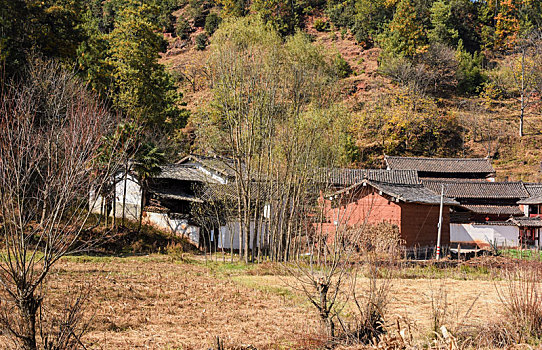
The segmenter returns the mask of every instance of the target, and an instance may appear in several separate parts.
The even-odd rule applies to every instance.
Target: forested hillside
[[[119,117],[118,137],[131,141],[134,154],[150,168],[162,161],[178,159],[189,152],[229,155],[226,125],[233,106],[251,105],[250,116],[265,116],[277,132],[269,136],[278,138],[296,124],[317,125],[320,133],[310,131],[315,135],[334,134],[328,138],[338,163],[344,166],[381,167],[384,154],[422,156],[492,156],[500,178],[539,180],[542,139],[541,95],[542,91],[542,2],[537,0],[350,0],[344,1],[298,0],[53,0],[0,0],[0,57],[4,81],[32,79],[31,64],[55,59],[95,91]],[[230,94],[223,86],[244,87],[246,93]],[[276,101],[269,103],[269,89],[274,89]],[[245,61],[237,61],[227,55],[243,57]],[[232,66],[224,67],[226,58]]]

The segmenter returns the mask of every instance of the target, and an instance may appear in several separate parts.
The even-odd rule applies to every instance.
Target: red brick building
[[[424,187],[418,178],[416,171],[408,170],[387,170],[337,169],[332,175],[333,183],[338,186],[353,182],[355,183],[341,189],[326,197],[326,221],[323,225],[323,229],[330,233],[334,232],[337,225],[360,226],[365,223],[372,224],[387,222],[397,225],[399,231],[407,246],[435,246],[437,238],[440,204],[440,197]],[[457,205],[455,201],[445,197],[444,200],[441,245],[448,245],[450,240],[449,221],[450,206]]]

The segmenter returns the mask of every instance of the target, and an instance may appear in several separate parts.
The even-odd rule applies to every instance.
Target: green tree
[[[457,87],[459,92],[465,94],[473,94],[479,91],[479,88],[487,81],[487,77],[484,73],[482,68],[483,58],[483,54],[476,52],[473,54],[466,52],[463,48],[462,42],[460,40],[459,46],[457,50],[456,57],[459,64],[456,74],[458,83]]]
[[[179,38],[183,40],[187,40],[190,36],[191,31],[192,33],[192,28],[187,20],[182,15],[177,18],[176,29],[176,33]]]
[[[426,33],[422,23],[417,17],[416,4],[413,0],[400,0],[393,18],[382,38],[382,46],[386,54],[412,57],[419,53],[424,51],[427,47],[427,42]]]
[[[210,36],[214,35],[213,34],[218,28],[222,20],[219,15],[213,12],[214,13],[211,13],[206,17],[204,29],[208,34]]]
[[[300,27],[302,23],[303,7],[301,1],[291,0],[253,0],[252,5],[252,10],[260,16],[264,22],[271,25],[283,36],[294,33],[296,29]]]
[[[139,223],[138,230],[140,230],[142,225],[142,215],[144,207],[146,204],[146,198],[148,194],[149,186],[149,179],[161,173],[161,169],[160,166],[165,163],[166,160],[164,152],[162,151],[152,143],[141,143],[135,154],[135,162],[133,169],[138,176],[141,188],[141,206],[139,214]]]
[[[158,62],[159,54],[165,47],[165,40],[156,32],[158,28],[153,24],[152,19],[157,12],[157,7],[129,0],[129,4],[119,14],[115,24],[115,28],[107,37],[109,44],[107,63],[111,66],[114,91],[112,95],[114,105],[128,115],[137,119],[143,124],[151,127],[155,126],[166,127],[171,126],[175,127],[184,125],[183,115],[175,105],[179,97],[172,79],[163,65]]]
[[[473,2],[469,0],[439,0],[434,2],[430,10],[431,28],[428,32],[428,37],[431,42],[436,42],[445,44],[456,48],[461,40],[465,48],[468,52],[473,53],[480,50],[481,40],[479,33],[480,23],[479,12],[482,4]]]
[[[55,58],[71,64],[75,61],[77,47],[85,39],[84,32],[80,29],[81,19],[79,15],[81,9],[80,1],[46,0],[41,1],[33,0],[0,0],[0,63],[5,70],[5,75],[9,77],[22,71],[24,66],[27,62],[28,53],[38,54],[44,58]]]

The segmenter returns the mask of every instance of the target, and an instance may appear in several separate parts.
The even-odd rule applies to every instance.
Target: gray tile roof
[[[327,169],[322,171],[322,181],[329,182],[336,186],[350,186],[360,182],[365,179],[383,183],[387,183],[409,185],[417,185],[421,184],[416,170],[396,170],[374,169],[360,169],[338,168],[333,169]]]
[[[368,185],[373,187],[377,190],[384,194],[394,198],[395,200],[404,202],[426,204],[435,205],[439,205],[441,200],[440,196],[434,193],[420,184],[408,185],[400,184],[396,184],[374,181],[367,179],[365,179],[360,182],[343,189],[334,193],[337,195],[351,191],[361,186]],[[458,205],[459,203],[452,199],[444,197],[443,204],[448,205]]]
[[[492,199],[522,199],[530,196],[522,182],[490,182],[454,181],[426,180],[422,180],[423,185],[435,192],[440,194],[441,190],[441,185],[444,185],[445,196],[453,198]]]
[[[494,174],[495,170],[491,164],[490,159],[486,158],[434,158],[412,157],[403,157],[385,156],[385,159],[388,169],[413,169],[424,172],[443,173],[465,173]]]
[[[508,221],[513,223],[518,226],[523,227],[542,227],[542,220],[538,217],[527,217],[523,216],[525,217],[518,217],[510,218]]]
[[[518,206],[510,205],[495,205],[465,204],[460,206],[465,208],[476,214],[500,215],[522,215],[523,213]]]
[[[542,204],[542,196],[535,196],[527,198],[521,200],[516,203],[520,204],[528,204],[526,205],[535,204]]]
[[[235,164],[233,159],[222,157],[212,157],[192,154],[192,155],[187,156],[179,161],[178,164],[194,165],[198,163],[209,169],[213,170],[218,173],[224,176],[232,177],[236,177],[236,170]]]
[[[153,194],[161,198],[171,199],[178,200],[194,202],[202,203],[204,201],[200,199],[193,195],[178,191],[163,189],[157,189],[155,188],[151,190]]]
[[[184,181],[201,182],[217,182],[201,171],[189,165],[179,164],[171,164],[160,167],[162,168],[161,173],[154,177],[160,179],[172,179]]]
[[[538,196],[542,196],[542,183],[525,183],[525,187],[529,193],[531,197]]]

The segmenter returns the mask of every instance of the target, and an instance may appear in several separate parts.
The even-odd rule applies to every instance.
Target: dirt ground
[[[49,288],[54,300],[59,304],[66,294],[75,295],[81,286],[90,286],[89,299],[85,312],[87,318],[92,317],[90,330],[85,338],[91,349],[208,349],[213,347],[218,335],[226,346],[253,346],[259,349],[276,349],[311,348],[305,339],[314,339],[319,329],[317,314],[304,298],[288,286],[292,283],[287,277],[275,275],[273,266],[244,267],[240,265],[206,264],[202,261],[180,262],[164,255],[153,255],[145,257],[115,258],[69,258],[59,262],[56,273],[52,276]],[[391,293],[392,297],[388,310],[389,319],[408,320],[418,337],[427,337],[430,333],[432,300],[446,300],[450,323],[480,324],[496,317],[499,304],[496,282],[482,278],[473,280],[411,278],[393,280]],[[367,288],[368,280],[362,278],[358,280],[360,291]]]

